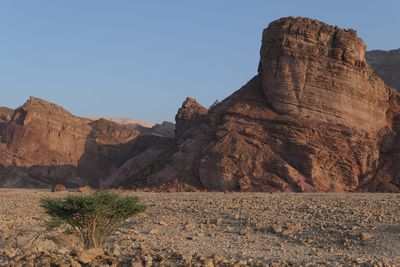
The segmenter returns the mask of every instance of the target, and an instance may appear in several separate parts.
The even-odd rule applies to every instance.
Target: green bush
[[[101,192],[96,192],[89,195],[69,195],[64,198],[45,198],[41,199],[41,205],[45,210],[48,215],[50,215],[50,219],[47,223],[48,227],[53,228],[63,226],[67,226],[77,233],[86,249],[98,247],[102,247],[113,232],[128,218],[145,211],[146,207],[140,203],[138,197],[132,196],[123,196],[112,192],[105,191]]]

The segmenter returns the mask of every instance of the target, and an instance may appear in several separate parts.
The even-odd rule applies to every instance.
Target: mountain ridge
[[[93,120],[76,116],[56,105],[33,97],[0,123],[0,186],[41,187],[61,183],[74,187],[86,184],[102,188],[119,187],[140,190],[173,191],[191,191],[195,190],[224,191],[313,192],[346,192],[365,191],[400,192],[400,93],[386,84],[379,76],[379,65],[369,57],[364,43],[353,29],[343,29],[312,19],[300,17],[287,17],[271,22],[263,32],[258,74],[233,94],[207,109],[190,96],[185,100],[175,117],[176,125],[166,122],[150,127],[124,125],[104,119]]]

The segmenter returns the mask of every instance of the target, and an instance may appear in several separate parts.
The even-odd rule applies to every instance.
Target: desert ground
[[[146,213],[128,220],[110,239],[103,254],[86,265],[82,259],[82,251],[74,235],[60,231],[46,231],[43,226],[47,216],[39,206],[39,200],[45,196],[61,197],[71,193],[54,193],[43,190],[11,189],[0,189],[0,266],[198,266],[396,266],[400,266],[400,194],[334,193],[302,194],[236,193],[150,193],[122,192],[128,194],[136,194],[148,207]]]

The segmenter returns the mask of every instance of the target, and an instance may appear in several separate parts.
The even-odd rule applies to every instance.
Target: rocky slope
[[[146,151],[125,163],[117,173],[105,180],[107,185],[135,187],[146,185],[150,187],[180,189],[200,188],[210,190],[279,191],[313,192],[318,191],[400,191],[399,171],[399,142],[397,133],[399,129],[399,94],[385,84],[369,67],[365,59],[365,46],[354,30],[341,29],[312,19],[288,17],[273,22],[264,30],[258,75],[231,96],[207,110],[190,98],[186,100],[176,116],[176,131],[175,144],[163,149]],[[143,164],[146,152],[152,154],[155,159]]]
[[[40,99],[31,97],[26,103],[16,110],[8,122],[3,123],[1,135],[0,152],[0,185],[8,187],[41,187],[59,183],[69,186],[76,186],[87,184],[97,187],[100,179],[108,176],[120,166],[131,156],[131,143],[142,133],[138,130],[103,119],[93,121],[88,119],[76,117],[59,106]]]
[[[374,71],[379,76],[390,86],[399,90],[400,90],[400,49],[395,49],[397,50],[392,50],[388,51],[378,50],[368,51],[366,54],[366,58],[369,64]]]

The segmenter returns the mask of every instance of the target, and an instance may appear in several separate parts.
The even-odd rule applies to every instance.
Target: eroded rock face
[[[14,112],[14,110],[6,107],[0,107],[0,141],[4,133],[4,131],[8,122],[10,121],[12,116]]]
[[[173,186],[174,182],[208,190],[277,191],[313,192],[320,191],[356,191],[360,190],[383,191],[399,191],[400,181],[394,169],[400,163],[397,157],[397,133],[400,110],[398,94],[372,72],[365,60],[365,45],[353,30],[345,30],[311,19],[289,17],[272,22],[263,34],[263,41],[258,75],[231,96],[207,110],[190,98],[186,100],[176,116],[176,129],[175,146],[165,150],[158,150],[157,155],[163,155],[163,163],[158,162],[157,168],[150,170],[137,162],[138,158],[124,164],[123,175],[118,175],[114,185],[136,186],[137,182],[156,177],[152,184],[155,188]]]
[[[0,149],[0,181],[7,185],[21,184],[39,186],[50,183],[66,183],[83,184],[104,188],[119,186],[144,190],[169,190],[173,191],[204,190],[276,191],[289,192],[367,191],[400,192],[400,93],[386,85],[369,67],[364,57],[365,45],[353,30],[344,30],[312,19],[288,17],[272,22],[264,32],[258,74],[239,90],[221,102],[215,103],[208,110],[191,98],[186,99],[176,116],[175,138],[171,138],[156,134],[152,134],[153,130],[140,131],[105,120],[93,121],[76,117],[55,105],[33,98],[16,111],[4,129]]]
[[[0,107],[0,121],[7,121],[11,120],[11,118],[14,112],[14,110],[6,107]]]
[[[286,18],[274,22],[264,31],[261,51],[260,72],[263,91],[274,110],[281,114],[296,115],[331,123],[342,124],[368,131],[377,131],[386,125],[385,114],[387,109],[388,93],[382,80],[373,75],[365,60],[365,46],[354,30],[345,30],[322,23],[314,20],[297,18]]]
[[[41,186],[62,183],[68,186],[76,186],[88,183],[93,186],[98,186],[98,181],[119,167],[128,157],[129,147],[128,143],[138,136],[139,132],[128,127],[106,120],[93,121],[77,117],[58,106],[43,100],[32,97],[22,106],[16,110],[10,121],[6,124],[0,145],[0,184],[4,186],[16,187],[33,186]]]
[[[208,110],[198,103],[195,99],[188,97],[183,103],[181,108],[179,109],[175,119],[176,121],[176,131],[175,133],[178,140],[188,129],[189,129],[194,126],[197,122],[198,121],[207,114]]]
[[[379,50],[375,50],[366,52],[366,58],[369,64],[376,74],[384,80],[386,84],[400,91],[400,49],[396,49],[388,51]]]

